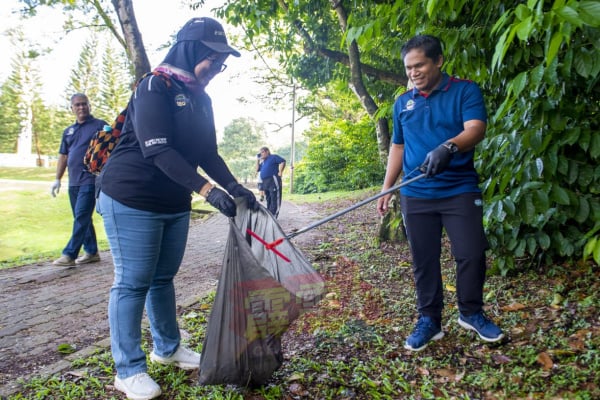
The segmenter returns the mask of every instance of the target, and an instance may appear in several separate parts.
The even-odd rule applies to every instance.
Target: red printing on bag
[[[283,242],[283,238],[278,239],[270,243],[269,243],[264,240],[254,232],[248,228],[246,232],[252,236],[264,245],[267,250],[272,251],[277,255],[287,262],[291,262],[291,260],[278,251],[275,247],[282,243]]]

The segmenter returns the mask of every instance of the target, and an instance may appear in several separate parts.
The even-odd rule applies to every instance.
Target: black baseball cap
[[[197,18],[193,18],[186,23],[177,34],[177,41],[199,41],[212,50],[219,53],[228,53],[238,57],[241,55],[238,51],[228,45],[227,39],[225,33],[221,24],[212,18],[204,17]]]

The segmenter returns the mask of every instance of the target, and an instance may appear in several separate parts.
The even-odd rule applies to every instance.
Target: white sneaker
[[[180,345],[175,353],[169,357],[163,357],[159,356],[153,351],[150,355],[150,360],[158,363],[167,365],[172,364],[182,369],[187,370],[198,369],[199,367],[201,355],[195,352]]]
[[[135,400],[149,400],[160,396],[161,390],[157,383],[146,373],[140,373],[130,377],[122,379],[115,377],[114,387],[118,390],[125,393],[128,399]]]

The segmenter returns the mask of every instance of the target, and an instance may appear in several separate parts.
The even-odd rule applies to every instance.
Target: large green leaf
[[[596,264],[600,265],[600,236],[598,236],[590,239],[586,244],[584,248],[583,255],[586,260],[588,256],[592,256],[592,258],[596,263]]]
[[[579,57],[574,60],[575,71],[576,70],[578,74],[585,78],[589,77],[594,66],[594,60],[588,52],[583,51],[579,53]],[[595,56],[598,56],[597,51]]]
[[[522,72],[516,76],[513,80],[509,86],[509,91],[510,89],[513,93],[515,97],[519,97],[521,93],[525,87],[528,81],[528,72]]]
[[[579,206],[577,212],[574,217],[574,218],[577,222],[582,223],[587,220],[590,214],[590,206],[587,199],[584,197],[580,197],[578,198]]]
[[[556,183],[552,185],[551,194],[551,199],[558,204],[563,205],[569,205],[570,203],[568,192],[557,184]]]
[[[592,182],[596,178],[594,174],[594,166],[587,164],[579,166],[578,183],[579,186],[584,189],[588,187]]]
[[[579,15],[576,10],[569,6],[565,6],[558,8],[553,8],[553,11],[563,19],[568,22],[578,27],[582,26],[582,21],[580,20]]]
[[[546,59],[546,66],[549,66],[556,57],[558,53],[561,43],[562,45],[563,38],[562,34],[559,32],[555,32],[552,36],[548,50],[548,53]]]
[[[526,40],[530,37],[529,36],[534,28],[534,26],[533,21],[531,17],[527,17],[527,18],[521,21],[517,26],[517,35],[520,40]]]
[[[551,239],[545,232],[541,231],[536,234],[536,238],[538,243],[540,247],[541,248],[545,250],[549,249],[551,245]]]
[[[596,1],[583,1],[579,2],[580,17],[583,22],[591,26],[596,27],[600,27],[600,2]]]

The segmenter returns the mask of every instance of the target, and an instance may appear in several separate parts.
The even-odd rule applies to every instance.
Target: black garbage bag
[[[271,214],[263,207],[254,212],[248,210],[243,201],[237,201],[237,216],[231,223],[221,274],[214,303],[209,320],[201,357],[199,379],[200,384],[232,384],[240,386],[255,386],[264,384],[282,364],[281,336],[298,316],[318,303],[324,292],[324,280],[311,266],[304,256],[285,238],[285,234]],[[261,241],[271,243],[283,238],[282,242],[274,248],[281,256],[270,250]],[[259,239],[246,231],[251,230]]]

